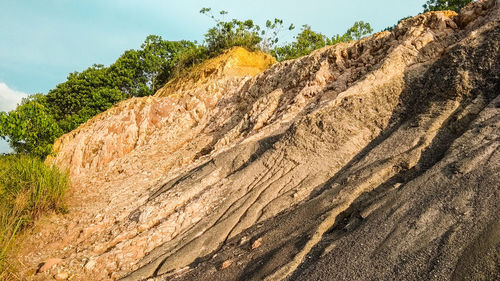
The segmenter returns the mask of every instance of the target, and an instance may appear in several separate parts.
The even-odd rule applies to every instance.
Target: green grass
[[[39,217],[46,212],[55,211],[60,212],[65,210],[65,206],[63,200],[64,194],[69,185],[69,179],[67,174],[60,171],[54,166],[49,166],[45,164],[37,158],[20,155],[12,155],[8,156],[0,156],[0,281],[8,278],[10,264],[7,259],[7,255],[12,249],[16,238],[22,230],[29,226]]]

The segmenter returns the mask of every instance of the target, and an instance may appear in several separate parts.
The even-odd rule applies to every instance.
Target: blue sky
[[[95,63],[110,64],[125,50],[139,48],[146,35],[155,34],[169,40],[185,39],[202,41],[203,34],[213,24],[209,18],[198,13],[202,7],[210,7],[215,11],[224,10],[229,12],[226,18],[252,19],[262,26],[266,19],[281,18],[286,24],[293,23],[297,27],[307,23],[314,30],[329,36],[344,32],[354,21],[361,20],[369,22],[376,31],[395,24],[399,18],[420,13],[425,0],[313,0],[306,1],[284,0],[273,1],[269,0],[238,1],[220,0],[45,0],[0,0],[0,111],[12,110],[18,101],[27,94],[47,92],[66,79],[68,73],[83,70]],[[290,41],[295,34],[283,32],[281,41]],[[0,142],[0,153],[6,150],[5,144]]]

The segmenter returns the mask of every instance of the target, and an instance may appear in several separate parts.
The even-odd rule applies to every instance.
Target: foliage
[[[259,50],[268,51],[279,41],[278,37],[283,28],[283,20],[275,18],[273,21],[267,19],[265,29],[256,24],[250,19],[242,21],[237,19],[233,19],[229,21],[225,21],[218,18],[212,13],[211,8],[203,8],[199,12],[208,16],[215,21],[216,25],[208,30],[204,40],[209,58],[219,54],[224,50],[228,49],[235,46],[239,46],[244,47],[250,50]],[[228,15],[227,11],[220,11],[218,15],[223,16]],[[288,28],[289,31],[295,29],[292,23]]]
[[[457,12],[459,12],[461,8],[465,7],[465,6],[470,3],[474,1],[472,0],[429,0],[423,5],[424,11],[425,12],[432,11],[451,10]]]
[[[25,99],[17,109],[8,113],[0,112],[0,134],[5,140],[7,137],[10,144],[17,153],[28,153],[43,158],[51,152],[53,141],[63,133],[48,110],[42,103],[46,96],[40,95],[34,95],[29,98]]]
[[[259,35],[259,31],[258,26],[254,25],[253,21],[249,20],[245,22],[234,19],[232,21],[226,22],[218,22],[216,26],[212,28],[210,28],[205,36],[205,40],[209,54],[213,56],[226,49],[236,46],[240,46],[248,48],[250,50],[255,50],[257,45],[263,40]]]
[[[45,105],[53,115],[60,127],[64,132],[68,132],[74,129],[82,122],[84,122],[96,114],[108,108],[113,104],[123,99],[125,96],[118,88],[116,84],[119,80],[113,80],[109,73],[109,69],[99,65],[95,65],[80,73],[75,72],[70,74],[66,82],[60,84],[48,93],[45,99]]]
[[[20,231],[28,226],[41,215],[50,211],[65,211],[65,207],[63,201],[64,194],[69,185],[69,182],[67,174],[58,170],[55,166],[48,166],[39,159],[22,155],[13,155],[11,156],[0,156],[0,280],[6,279],[7,274],[6,270],[7,266],[5,258],[8,253],[12,248],[14,242]]]
[[[348,42],[354,40],[358,40],[364,36],[369,34],[374,31],[369,24],[359,20],[342,35],[336,35],[331,38],[329,38],[323,34],[312,31],[310,26],[304,24],[300,33],[295,37],[296,41],[286,45],[278,47],[276,47],[272,50],[272,54],[280,61],[296,58],[309,54],[313,51],[328,45],[332,45],[343,42]]]
[[[274,21],[268,20],[266,22],[266,27],[265,31],[261,31],[262,36],[264,36],[264,40],[261,42],[260,49],[265,52],[270,52],[270,50],[274,47],[275,47],[279,40],[279,36],[283,29],[283,20],[275,18]],[[287,27],[288,31],[291,31],[295,29],[295,26],[291,23],[288,28]]]

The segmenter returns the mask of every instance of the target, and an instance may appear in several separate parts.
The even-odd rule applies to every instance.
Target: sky
[[[287,27],[292,22],[297,28],[292,32],[283,32],[280,37],[281,42],[291,41],[301,25],[308,24],[315,31],[331,36],[344,33],[355,21],[368,21],[376,32],[394,24],[401,18],[421,12],[425,0],[312,0],[305,1],[287,0],[258,0],[246,1],[224,0],[45,0],[0,0],[0,111],[12,110],[21,99],[29,94],[38,93],[46,93],[60,83],[65,81],[70,72],[81,71],[96,63],[108,65],[115,61],[123,51],[130,49],[138,49],[148,34],[160,35],[167,40],[196,40],[202,43],[204,34],[213,24],[212,19],[198,13],[202,7],[210,7],[215,11],[224,10],[230,12],[225,18],[252,19],[262,26],[267,19],[281,18]],[[0,142],[0,153],[8,151],[8,147],[5,142]]]

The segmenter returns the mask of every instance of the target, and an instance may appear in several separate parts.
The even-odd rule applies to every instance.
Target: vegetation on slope
[[[28,226],[41,215],[47,212],[54,211],[65,211],[65,207],[63,201],[64,192],[68,188],[69,182],[67,174],[60,171],[54,166],[45,165],[39,158],[22,155],[12,155],[8,156],[0,156],[0,280],[7,279],[9,272],[9,264],[5,259],[14,244],[16,238],[21,230]]]

